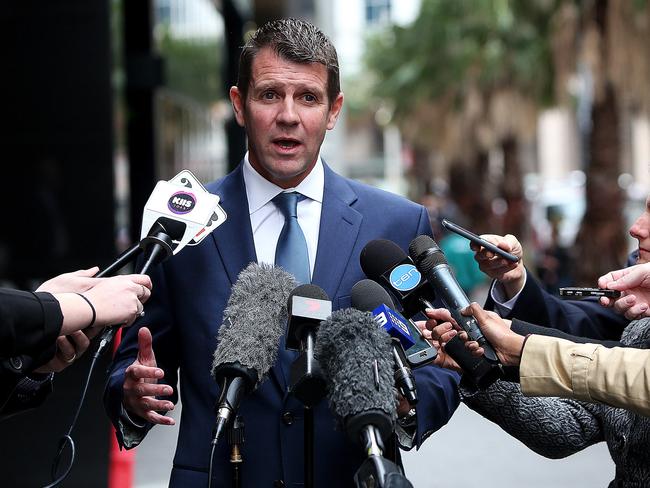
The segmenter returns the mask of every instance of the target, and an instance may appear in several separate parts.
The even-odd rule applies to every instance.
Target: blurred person
[[[482,286],[486,281],[486,275],[482,273],[474,257],[474,254],[467,239],[455,233],[446,231],[441,224],[441,236],[438,243],[454,273],[459,284],[468,296],[473,296],[478,287]],[[467,225],[462,215],[458,214],[442,214],[441,220],[445,218],[463,227]]]
[[[143,305],[150,296],[151,282],[147,275],[128,275],[109,278],[92,278],[98,271],[97,267],[60,275],[45,282],[34,292],[5,289],[0,290],[0,415],[4,416],[39,405],[51,391],[53,373],[61,371],[72,364],[87,348],[92,338],[105,326],[123,324],[129,326],[143,310]]]
[[[560,243],[560,225],[562,221],[562,216],[559,210],[549,206],[547,220],[550,226],[551,232],[551,239],[547,246],[541,251],[540,255],[537,259],[537,274],[546,291],[557,294],[560,287],[570,286],[574,283],[573,274],[573,259],[568,249]]]
[[[262,25],[248,41],[241,52],[238,83],[229,90],[236,121],[247,130],[248,151],[238,168],[206,188],[219,196],[229,219],[208,238],[153,271],[153,280],[157,290],[147,308],[147,317],[128,330],[116,353],[105,395],[105,403],[121,446],[129,449],[139,444],[155,424],[170,425],[175,421],[167,415],[181,394],[183,409],[170,486],[206,487],[218,386],[209,373],[217,336],[232,286],[241,270],[251,262],[274,264],[282,239],[282,229],[292,227],[305,241],[302,266],[291,270],[299,282],[319,285],[331,299],[333,310],[349,307],[351,287],[364,276],[358,259],[367,241],[378,238],[394,239],[404,250],[416,235],[432,233],[425,208],[402,198],[337,175],[321,160],[320,149],[327,130],[334,128],[343,103],[336,50],[327,37],[313,25],[296,19],[282,19]],[[277,360],[259,389],[243,401],[239,411],[246,423],[246,461],[242,468],[243,486],[297,486],[304,483],[303,405],[287,391],[288,372],[295,355],[280,345]],[[458,404],[457,374],[434,367],[413,372],[421,394],[416,409],[403,411],[401,444],[408,448],[418,444],[447,422]],[[316,486],[353,486],[353,476],[364,454],[339,430],[324,400],[314,407],[315,467]],[[222,441],[215,448],[213,486],[231,486],[230,449]],[[290,197],[293,201],[289,212],[282,202]]]
[[[462,382],[460,390],[462,401],[470,408],[498,425],[538,454],[553,459],[566,457],[604,440],[616,466],[615,478],[609,487],[650,487],[650,418],[646,417],[649,409],[642,397],[648,393],[648,351],[638,350],[650,348],[650,318],[635,319],[624,329],[621,341],[628,349],[599,349],[603,346],[556,342],[555,338],[530,336],[526,338],[509,333],[508,323],[499,318],[497,314],[489,315],[474,303],[470,309],[481,325],[484,333],[498,345],[500,359],[508,366],[521,362],[521,384],[499,380],[483,391],[467,388]],[[438,320],[427,324],[442,343],[455,335],[451,323],[438,323],[446,310],[440,309],[435,311]],[[524,387],[532,394],[546,394],[545,387],[556,394],[601,401],[632,409],[617,408],[603,403],[589,403],[566,398],[526,397]],[[549,361],[549,378],[539,373],[543,361]],[[625,362],[610,364],[591,364],[608,358]],[[457,367],[451,360],[443,357],[445,367]],[[469,343],[477,354],[481,352],[476,343]],[[628,363],[633,367],[632,371],[622,371]],[[566,354],[581,354],[587,357],[571,357]],[[624,376],[615,375],[615,369]]]

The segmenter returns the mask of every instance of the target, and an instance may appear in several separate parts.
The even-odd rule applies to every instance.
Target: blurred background
[[[634,244],[626,230],[643,208],[650,184],[650,0],[178,0],[5,0],[0,8],[0,48],[4,65],[0,86],[4,94],[0,138],[6,222],[0,235],[0,285],[31,289],[56,273],[98,265],[103,268],[139,237],[142,208],[156,182],[189,168],[205,183],[223,175],[238,164],[245,150],[245,136],[232,117],[226,92],[236,81],[238,52],[248,33],[267,20],[291,16],[310,19],[332,38],[339,54],[346,106],[335,130],[329,133],[321,154],[337,171],[423,203],[429,209],[435,233],[471,297],[482,301],[488,285],[475,268],[466,244],[442,233],[438,221],[445,217],[478,233],[514,234],[524,243],[525,262],[551,292],[566,284],[594,285],[599,275],[622,266]],[[561,462],[545,460],[462,406],[449,425],[430,438],[421,451],[404,456],[409,476],[416,486],[521,486],[571,486],[607,486],[614,468],[602,444]],[[100,402],[107,357],[93,381],[76,433],[78,458],[66,486],[131,487],[166,486],[176,434],[174,430],[155,428],[135,454],[119,457],[110,448],[111,433]],[[38,486],[46,483],[57,440],[69,424],[88,362],[56,376],[56,391],[42,409],[0,423],[2,486]]]

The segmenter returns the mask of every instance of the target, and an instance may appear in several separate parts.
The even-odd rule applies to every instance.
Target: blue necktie
[[[310,275],[310,265],[306,240],[297,218],[297,204],[301,195],[296,192],[287,193],[283,191],[272,200],[282,213],[285,218],[285,222],[278,240],[275,257],[275,264],[280,266],[288,272],[293,274],[299,284],[307,284],[311,282]]]

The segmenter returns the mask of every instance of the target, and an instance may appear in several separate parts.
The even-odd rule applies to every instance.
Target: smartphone
[[[441,223],[444,228],[461,236],[495,253],[511,262],[516,263],[519,261],[519,257],[507,252],[491,243],[483,239],[477,235],[445,219],[443,219]]]
[[[617,290],[594,288],[570,287],[559,288],[559,293],[560,297],[569,298],[601,297],[618,298],[621,296],[621,292]]]
[[[411,336],[416,340],[415,344],[405,351],[409,365],[413,368],[416,368],[433,362],[437,356],[437,349],[426,340],[417,327],[413,324],[411,320],[407,320],[408,325]]]

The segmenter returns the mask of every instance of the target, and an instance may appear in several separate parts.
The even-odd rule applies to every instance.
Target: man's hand
[[[481,271],[493,279],[497,280],[503,285],[506,296],[509,300],[522,290],[525,283],[526,273],[523,261],[523,250],[521,245],[515,236],[509,234],[505,236],[491,235],[487,234],[480,236],[484,239],[502,249],[518,257],[519,261],[516,264],[503,258],[475,243],[471,243],[470,248],[476,252],[475,257]]]
[[[81,331],[77,331],[67,336],[58,336],[56,343],[56,352],[53,358],[47,363],[34,371],[38,373],[49,373],[53,372],[58,373],[62,371],[69,366],[85,352],[90,343],[89,338]]]
[[[173,394],[173,387],[156,382],[164,376],[163,370],[158,368],[152,346],[152,335],[148,328],[142,327],[138,332],[138,354],[136,360],[125,370],[125,379],[123,387],[123,404],[125,409],[143,419],[155,424],[174,425],[175,422],[173,418],[159,414],[157,411],[166,411],[173,410],[174,406],[171,401],[157,399],[156,396],[168,396]]]
[[[623,315],[629,320],[633,320],[650,315],[650,263],[645,263],[618,270],[612,271],[599,278],[598,283],[598,287],[607,289],[618,290],[622,292],[622,296],[616,300],[605,297],[600,297],[600,303],[605,306],[612,307],[619,313]]]

